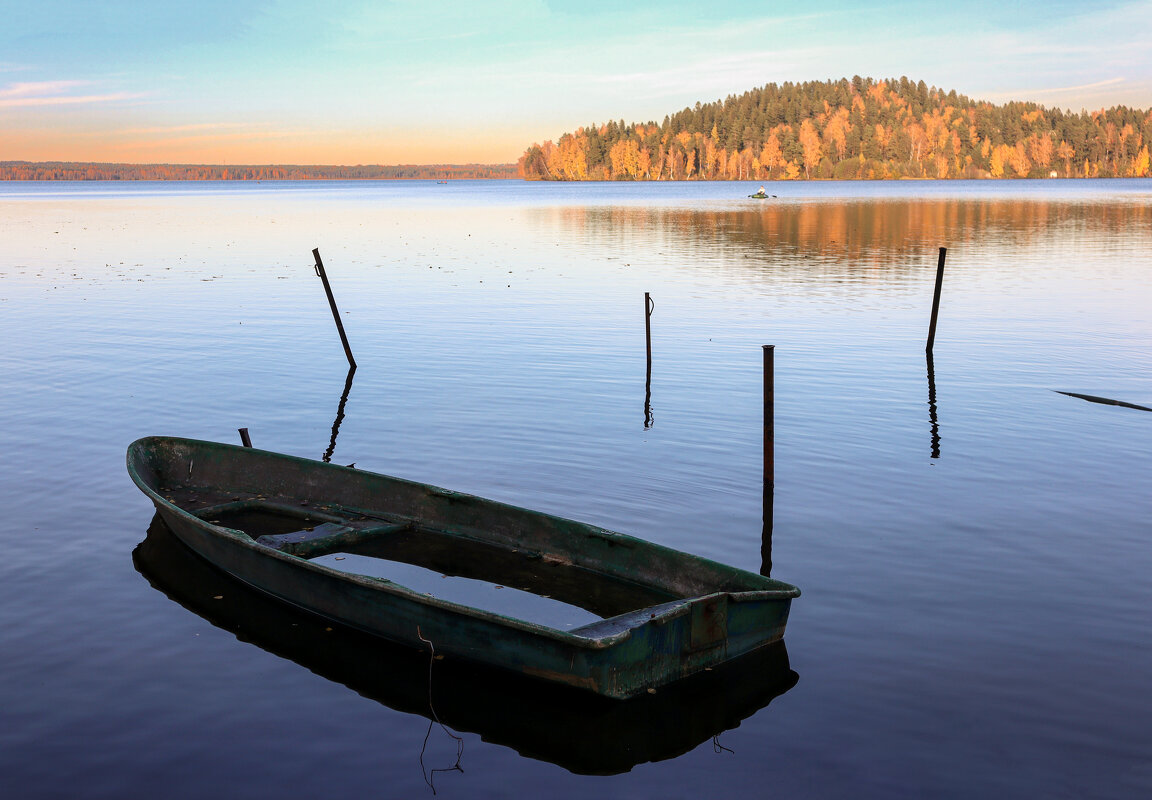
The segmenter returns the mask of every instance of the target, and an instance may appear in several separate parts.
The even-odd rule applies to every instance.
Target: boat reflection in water
[[[339,625],[274,599],[221,572],[184,546],[156,515],[145,538],[133,552],[134,565],[150,584],[174,601],[237,638],[285,658],[395,710],[434,719],[455,730],[475,733],[486,741],[512,748],[523,756],[554,763],[574,773],[607,775],[626,772],[641,763],[671,759],[736,726],[797,683],[782,641],[710,670],[630,700],[616,700],[554,685],[487,666],[449,659],[435,661],[430,671],[429,655]]]

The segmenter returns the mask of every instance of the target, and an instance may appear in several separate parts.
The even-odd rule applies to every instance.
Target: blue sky
[[[950,2],[752,2],[658,0],[555,2],[540,0],[256,1],[0,0],[0,159],[218,163],[451,163],[515,161],[526,146],[593,122],[654,120],[698,101],[714,100],[768,83],[860,76],[910,78],[993,102],[1024,99],[1076,111],[1119,104],[1152,109],[1152,0],[1091,2],[954,0]]]

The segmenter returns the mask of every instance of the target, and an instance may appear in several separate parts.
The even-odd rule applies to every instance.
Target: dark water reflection
[[[350,366],[347,373],[343,390],[338,404],[335,418],[333,422],[329,444],[322,457],[323,462],[330,462],[335,449],[340,427],[343,420],[356,369],[356,366]]]
[[[133,564],[155,589],[220,629],[395,710],[420,715],[457,731],[477,733],[483,740],[513,748],[521,755],[547,761],[579,774],[606,775],[627,772],[638,764],[676,757],[729,730],[791,688],[797,680],[782,642],[694,679],[624,702],[556,687],[479,665],[429,658],[433,653],[418,653],[331,623],[272,599],[223,574],[183,546],[156,516],[144,540],[133,551]],[[469,753],[464,749],[461,761],[466,768]]]
[[[941,452],[941,442],[936,395],[936,386],[933,353],[929,350],[925,353],[927,373],[929,417],[931,444],[931,458],[940,458]]]

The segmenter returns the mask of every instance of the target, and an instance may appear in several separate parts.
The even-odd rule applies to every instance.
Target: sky
[[[950,0],[759,2],[755,0],[474,0],[456,3],[445,0],[166,0],[0,0],[0,160],[234,164],[398,164],[514,162],[528,146],[607,119],[643,122],[773,82],[902,76],[993,103],[1020,100],[1081,112],[1116,105],[1152,109],[1152,0]]]

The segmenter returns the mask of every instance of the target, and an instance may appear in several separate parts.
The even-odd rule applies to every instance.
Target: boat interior
[[[410,518],[331,503],[309,503],[281,497],[233,492],[226,495],[196,487],[166,488],[161,493],[166,499],[204,521],[244,533],[257,544],[339,571],[385,580],[419,593],[572,632],[605,619],[682,600],[685,596],[669,586],[644,583],[575,564],[568,557],[481,538],[459,531],[436,529]]]

